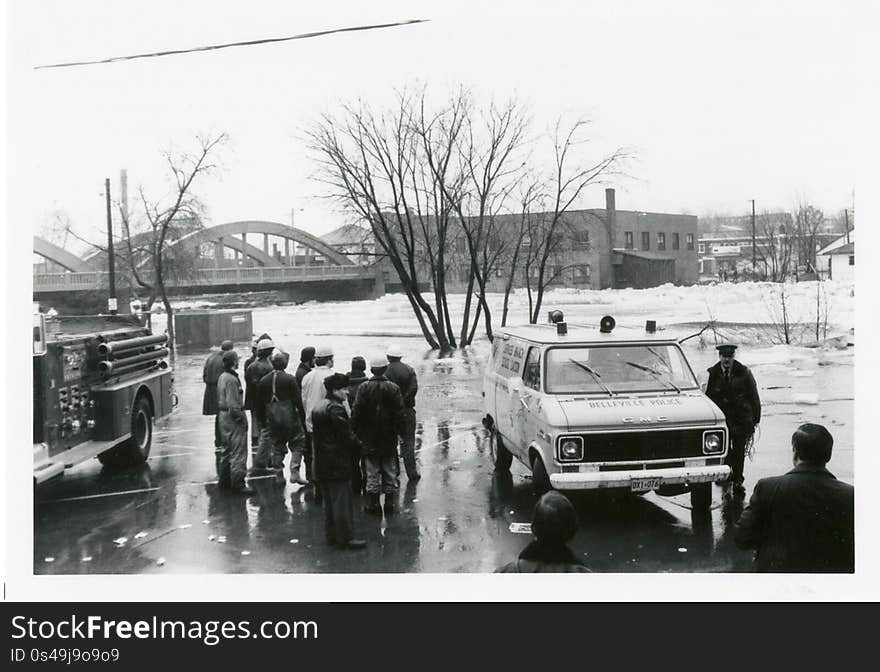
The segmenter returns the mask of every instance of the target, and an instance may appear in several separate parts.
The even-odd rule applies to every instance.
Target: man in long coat
[[[720,409],[724,414],[730,435],[728,454],[724,463],[731,467],[731,478],[725,486],[725,494],[728,494],[728,487],[732,486],[733,495],[738,498],[745,498],[744,479],[744,467],[745,449],[761,419],[761,404],[755,380],[750,370],[735,359],[736,345],[730,344],[716,345],[719,355],[719,362],[708,369],[709,375],[706,394]]]
[[[240,494],[252,494],[253,490],[246,486],[248,421],[243,408],[243,396],[241,383],[236,370],[238,366],[238,355],[231,350],[224,353],[223,358],[224,370],[218,381],[218,414],[222,443],[217,456],[218,485],[222,489],[227,489]]]
[[[221,440],[219,428],[217,397],[217,383],[224,369],[222,358],[224,353],[233,349],[234,345],[231,340],[225,340],[221,343],[220,351],[214,352],[206,360],[203,371],[203,380],[205,387],[203,398],[203,415],[215,416],[214,427],[214,443],[215,449],[221,447]]]

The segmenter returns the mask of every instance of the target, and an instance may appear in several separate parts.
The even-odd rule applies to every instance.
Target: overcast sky
[[[228,132],[223,174],[198,186],[213,224],[242,219],[289,221],[291,208],[297,208],[296,225],[319,234],[343,224],[343,217],[315,198],[321,188],[308,178],[314,167],[302,144],[299,131],[322,111],[358,97],[378,106],[392,102],[394,89],[421,80],[438,96],[464,83],[481,99],[517,97],[531,106],[536,133],[548,129],[559,113],[591,117],[596,149],[627,144],[638,152],[631,179],[618,185],[618,208],[667,212],[746,214],[754,197],[759,210],[790,207],[802,195],[830,213],[852,205],[857,140],[852,114],[856,77],[854,35],[866,27],[847,3],[779,2],[537,2],[533,3],[421,2],[184,2],[32,1],[8,5],[8,173],[11,215],[37,232],[54,210],[64,210],[81,233],[94,236],[104,224],[103,179],[110,176],[116,188],[120,168],[128,169],[130,188],[142,184],[156,194],[163,172],[161,149],[191,146],[195,133]],[[268,45],[74,68],[34,70],[35,65],[115,56],[412,18],[431,19],[426,24]],[[580,206],[602,207],[604,194],[598,189],[587,193]]]

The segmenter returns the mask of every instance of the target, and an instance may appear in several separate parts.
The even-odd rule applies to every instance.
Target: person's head
[[[724,344],[716,346],[716,347],[722,368],[729,368],[732,364],[735,358],[735,353],[737,346],[733,344]]]
[[[237,369],[239,360],[238,355],[234,350],[224,351],[222,358],[223,365],[225,370],[230,371]]]
[[[833,438],[827,429],[822,425],[810,423],[806,423],[799,426],[792,436],[793,464],[805,464],[817,466],[824,466],[832,457]]]
[[[222,352],[233,350],[234,346],[234,345],[233,341],[229,340],[225,340],[221,343],[220,348]]]
[[[261,359],[268,358],[272,353],[275,347],[274,342],[268,338],[264,338],[259,341],[257,345],[257,357]]]
[[[272,354],[270,361],[275,370],[283,371],[287,368],[289,361],[289,354],[279,349]]]
[[[577,515],[573,505],[565,496],[555,491],[550,491],[542,496],[534,507],[532,519],[532,532],[539,542],[552,546],[563,546],[576,534],[578,524]]]
[[[364,373],[366,370],[366,362],[364,358],[360,356],[356,356],[352,358],[351,365],[351,373]]]
[[[260,337],[255,337],[252,343],[252,354],[256,356],[258,344],[259,343],[261,339]]]
[[[332,348],[328,346],[321,346],[316,349],[315,358],[315,366],[322,366],[333,365],[333,358],[334,354]]]
[[[370,370],[373,375],[378,376],[384,375],[389,363],[387,359],[381,355],[377,357],[373,357],[370,362]]]
[[[310,367],[314,366],[314,361],[316,350],[313,346],[307,346],[301,350],[300,362],[309,366]]]
[[[346,374],[340,373],[335,373],[324,379],[324,386],[327,392],[327,396],[334,398],[340,401],[344,401],[347,397],[347,391],[349,384],[349,378]]]
[[[387,351],[387,360],[390,364],[390,362],[400,361],[403,356],[401,349],[397,346],[391,346]]]

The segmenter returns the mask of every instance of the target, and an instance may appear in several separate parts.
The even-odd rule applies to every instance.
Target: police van
[[[484,426],[490,431],[492,458],[497,471],[508,471],[514,457],[531,470],[534,489],[539,494],[552,488],[564,491],[624,489],[637,493],[656,491],[663,496],[690,492],[692,509],[706,512],[711,504],[711,483],[728,479],[730,468],[724,464],[729,435],[722,411],[703,393],[678,341],[658,333],[650,321],[645,330],[615,329],[615,320],[607,315],[597,328],[565,324],[561,311],[550,312],[550,324],[506,328],[496,335],[484,378]]]

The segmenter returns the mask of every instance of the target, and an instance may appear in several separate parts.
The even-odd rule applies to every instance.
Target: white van
[[[640,493],[656,490],[665,496],[690,491],[692,507],[699,511],[709,511],[712,481],[726,481],[731,470],[724,463],[728,445],[728,433],[723,413],[702,391],[678,341],[654,332],[614,328],[614,318],[603,318],[600,328],[565,325],[558,310],[552,313],[555,324],[506,328],[496,334],[484,378],[484,424],[491,433],[492,456],[496,470],[509,470],[513,456],[531,470],[535,491],[541,493],[551,488],[564,490],[625,489]]]

